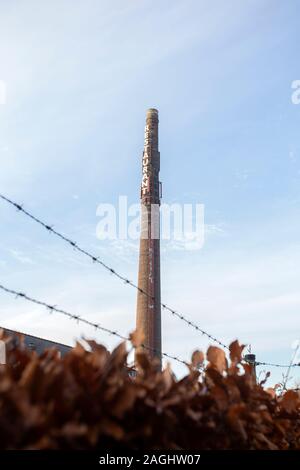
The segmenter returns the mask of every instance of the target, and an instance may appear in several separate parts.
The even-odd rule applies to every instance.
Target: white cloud
[[[9,253],[19,262],[23,264],[31,264],[31,265],[35,264],[35,263],[32,258],[31,258],[25,254],[18,250],[14,249],[8,249]]]

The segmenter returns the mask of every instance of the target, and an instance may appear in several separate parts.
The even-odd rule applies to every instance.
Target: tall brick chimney
[[[160,160],[160,154],[158,148],[158,111],[152,108],[147,111],[146,119],[145,138],[142,165],[141,208],[141,237],[140,242],[139,265],[138,286],[146,295],[138,290],[136,324],[137,329],[143,333],[144,339],[143,343],[146,347],[145,351],[151,359],[156,358],[158,364],[158,368],[161,369],[161,298],[160,275],[160,215],[159,211],[161,195],[161,183],[159,182]]]

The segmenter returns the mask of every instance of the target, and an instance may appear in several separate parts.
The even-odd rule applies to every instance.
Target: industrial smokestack
[[[146,118],[145,137],[142,164],[141,207],[141,235],[140,244],[138,285],[139,289],[137,299],[137,307],[136,326],[137,330],[142,332],[144,339],[143,343],[145,347],[143,350],[152,359],[156,359],[159,369],[161,369],[161,314],[160,269],[160,218],[159,211],[161,195],[161,183],[159,182],[160,160],[160,154],[158,148],[158,110],[151,108],[147,111]]]

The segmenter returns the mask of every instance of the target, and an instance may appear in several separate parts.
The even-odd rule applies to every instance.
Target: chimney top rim
[[[158,115],[158,110],[155,108],[149,108],[147,111],[147,115]]]

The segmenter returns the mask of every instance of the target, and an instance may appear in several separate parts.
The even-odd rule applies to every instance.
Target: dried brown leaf
[[[133,346],[136,348],[140,347],[143,343],[145,338],[145,336],[142,330],[140,329],[136,329],[134,332],[130,333],[129,338]]]
[[[225,354],[223,350],[219,348],[214,346],[210,346],[208,349],[207,354],[207,358],[210,363],[211,366],[215,368],[221,373],[223,373],[227,368],[227,362]]]
[[[205,359],[204,353],[202,351],[198,350],[197,350],[193,352],[191,361],[193,366],[196,368],[200,368],[203,364]]]

